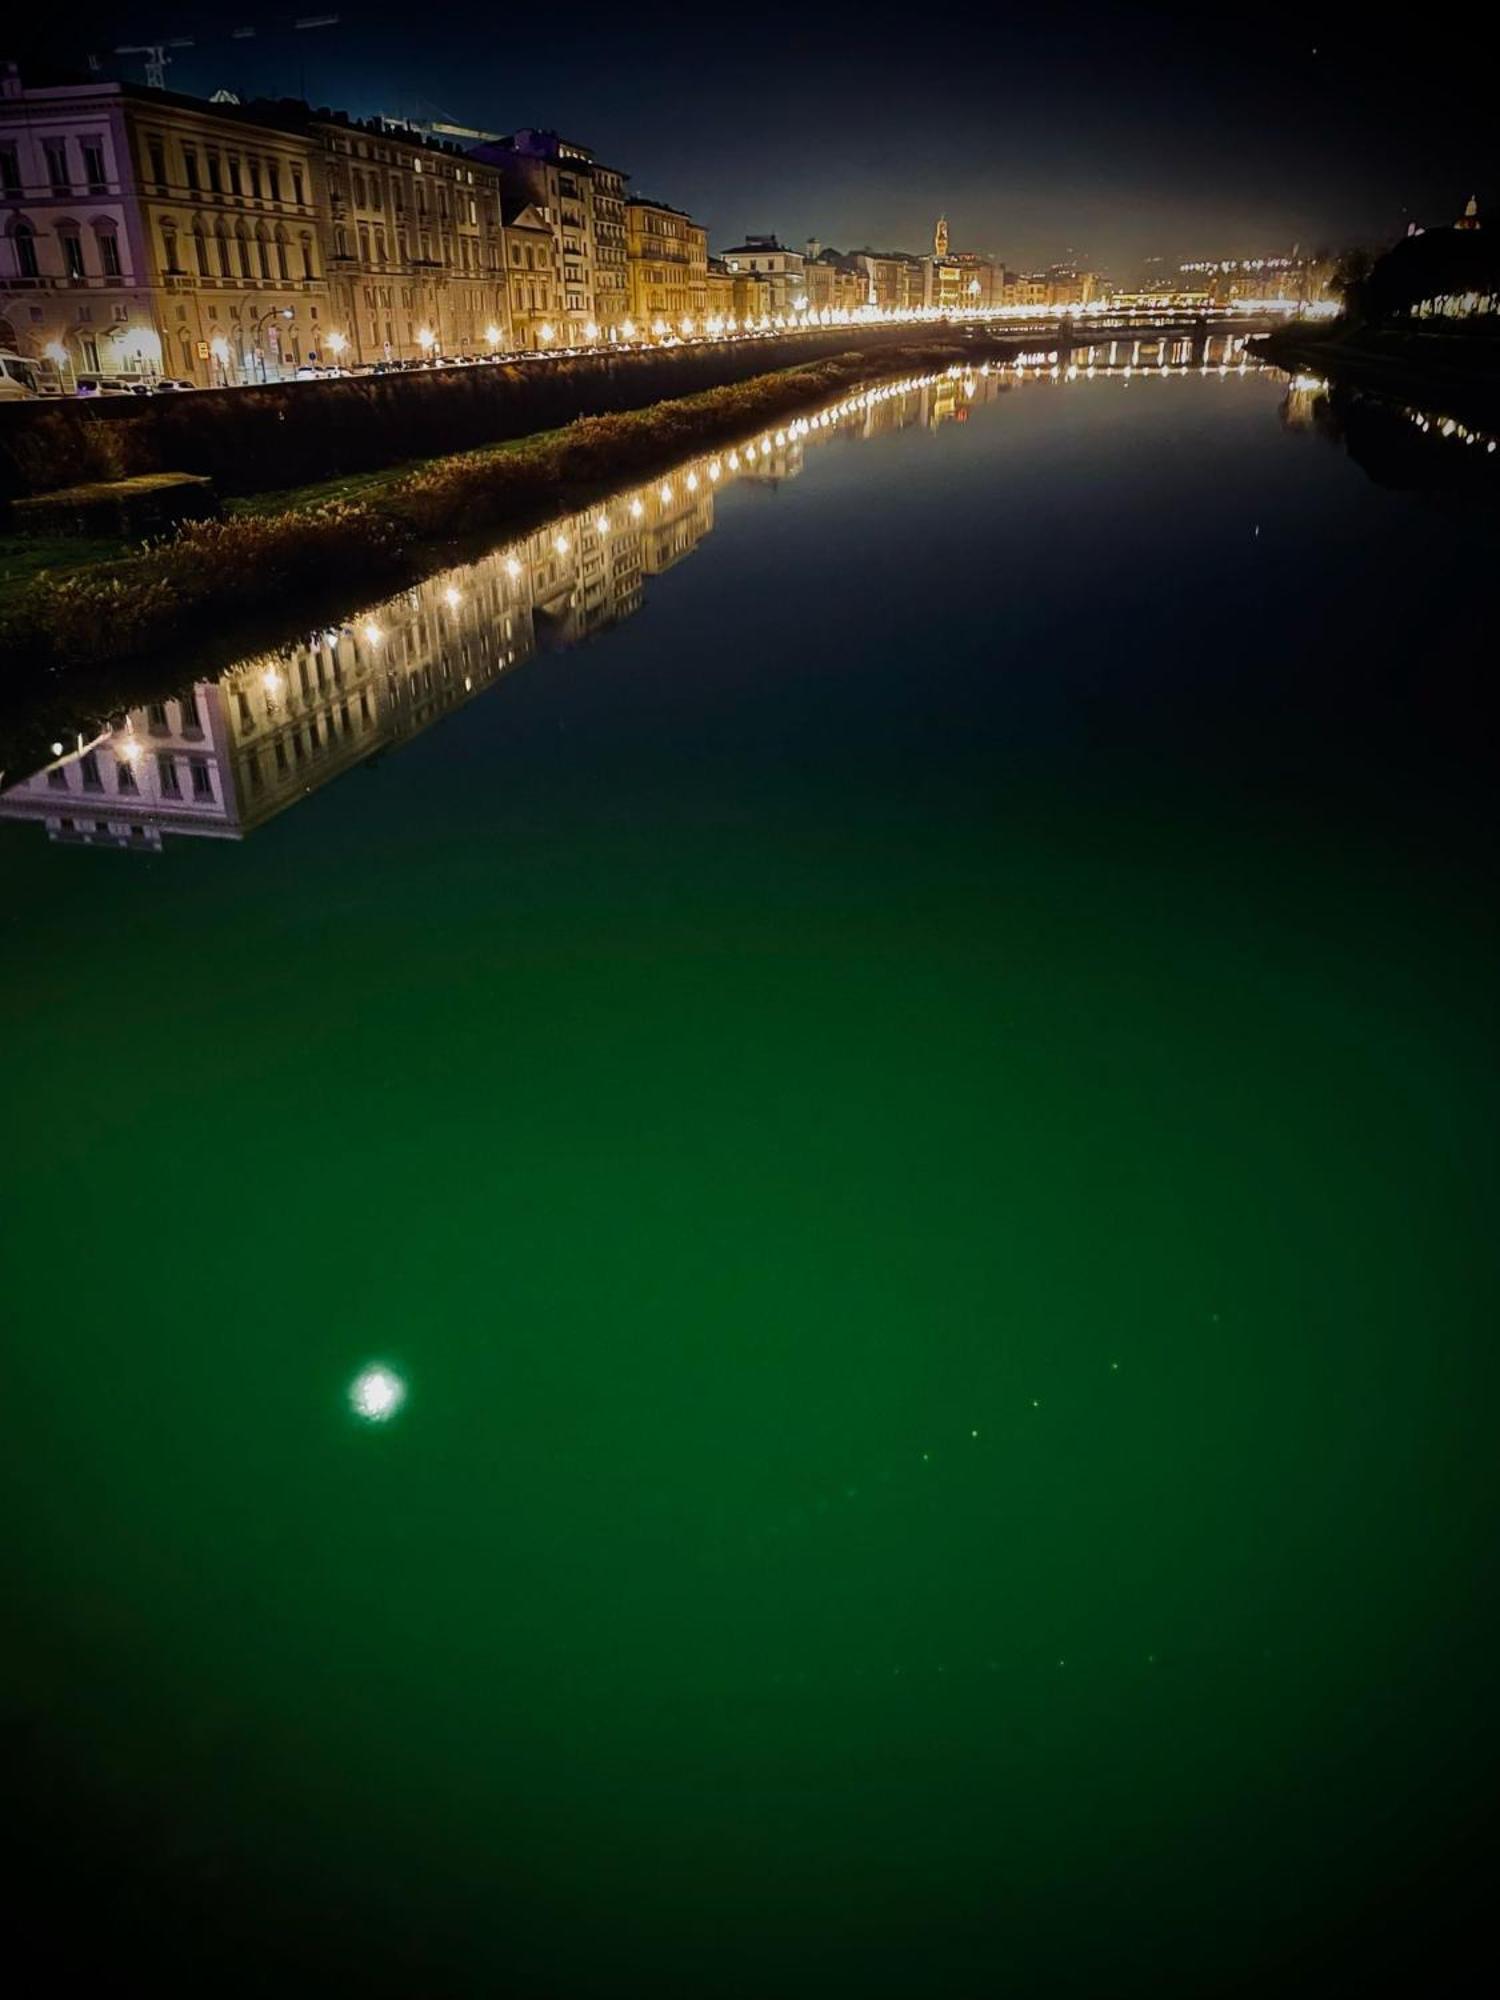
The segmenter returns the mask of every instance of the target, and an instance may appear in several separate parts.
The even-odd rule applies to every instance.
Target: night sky
[[[478,14],[359,0],[334,28],[240,44],[223,38],[229,26],[292,19],[269,10],[83,0],[63,27],[11,28],[6,52],[78,63],[88,50],[180,32],[218,38],[177,54],[169,80],[184,91],[301,94],[355,111],[430,116],[502,131],[528,124],[556,127],[630,173],[633,189],[691,209],[721,248],[750,231],[776,231],[785,240],[927,249],[938,210],[949,214],[954,242],[1027,267],[1072,255],[1124,276],[1142,259],[1250,255],[1393,239],[1410,219],[1447,220],[1476,188],[1483,201],[1493,125],[1470,27],[1452,10],[1429,10],[1390,35],[1372,10],[1318,6],[1304,16],[1222,10],[1075,5],[1039,20],[1032,9],[867,5],[837,17],[779,4],[695,10],[652,0],[634,6]],[[139,58],[119,67],[139,79]]]

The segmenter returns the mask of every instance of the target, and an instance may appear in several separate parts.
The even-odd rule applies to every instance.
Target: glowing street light
[[[556,330],[552,323],[548,321],[541,324],[538,329],[539,340],[544,344],[550,344],[555,338]]]
[[[591,343],[597,342],[600,336],[600,327],[591,319],[584,327],[585,339]]]
[[[333,354],[337,357],[342,356],[348,346],[348,339],[341,331],[332,331],[326,335],[326,343]]]
[[[417,339],[418,343],[426,354],[430,354],[436,344],[436,335],[430,327],[424,326],[417,331]]]
[[[486,327],[484,334],[487,343],[493,348],[498,347],[502,338],[501,329],[493,323]]]

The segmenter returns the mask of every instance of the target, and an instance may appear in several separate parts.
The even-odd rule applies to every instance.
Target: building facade
[[[360,362],[485,353],[507,336],[508,294],[499,176],[447,144],[383,122],[368,125],[337,117],[309,121],[320,178],[318,203],[339,358]]]
[[[204,387],[285,378],[301,365],[369,364],[583,340],[601,297],[622,320],[627,286],[621,177],[586,160],[587,181],[556,160],[534,163],[553,179],[554,203],[509,198],[502,170],[444,140],[384,121],[362,122],[294,102],[212,103],[118,82],[29,89],[13,71],[0,80],[0,345],[52,365],[64,390],[83,376],[174,376]]]
[[[529,128],[474,148],[471,156],[499,173],[509,196],[529,202],[544,216],[553,230],[559,340],[564,344],[581,345],[622,336],[623,323],[631,315],[625,211],[625,174],[596,160],[589,149],[549,131]]]
[[[762,280],[766,286],[770,313],[777,316],[804,309],[807,302],[803,253],[782,246],[774,235],[748,236],[743,243],[724,250],[723,259],[732,276],[744,275]]]
[[[306,126],[268,106],[249,113],[110,82],[26,90],[13,71],[0,82],[0,344],[53,362],[65,388],[81,375],[173,375],[204,384],[279,376],[300,359],[320,356],[330,324],[317,152]]]
[[[707,233],[683,211],[638,197],[630,197],[625,204],[628,270],[630,289],[630,325],[641,334],[690,333],[700,328],[708,310],[708,266]]]
[[[561,306],[561,290],[557,265],[557,241],[554,226],[542,208],[524,197],[502,197],[503,232],[507,274],[507,345],[519,349],[544,349],[557,341]]]

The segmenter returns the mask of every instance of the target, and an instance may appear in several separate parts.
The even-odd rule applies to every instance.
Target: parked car
[[[36,366],[24,357],[9,351],[0,351],[0,401],[32,400],[41,393]]]
[[[124,378],[98,375],[80,375],[77,379],[75,394],[82,399],[108,395],[122,395],[147,392],[140,386]]]
[[[189,379],[161,377],[152,386],[157,393],[171,393],[193,391],[197,386]]]

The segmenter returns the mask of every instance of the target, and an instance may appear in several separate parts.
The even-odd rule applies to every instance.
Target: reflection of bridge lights
[[[716,458],[710,462],[707,469],[710,481],[715,482],[719,479],[721,470],[719,462]]]
[[[366,1369],[356,1378],[350,1389],[350,1401],[356,1415],[366,1422],[378,1423],[387,1421],[396,1414],[405,1400],[406,1388],[401,1378],[385,1367],[377,1365]]]

